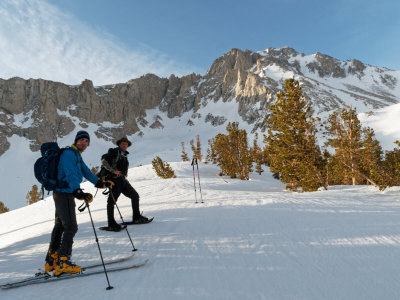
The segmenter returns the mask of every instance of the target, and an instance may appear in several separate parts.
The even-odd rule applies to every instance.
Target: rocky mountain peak
[[[329,76],[336,78],[345,78],[346,74],[345,70],[342,66],[342,62],[328,55],[327,55],[317,52],[315,55],[315,61],[312,62],[307,64],[308,69],[313,72],[318,72],[318,74],[321,78]]]
[[[271,48],[267,48],[264,52],[265,53],[269,56],[275,57],[284,60],[288,60],[292,57],[295,57],[300,54],[294,49],[289,47],[273,48],[269,47]]]
[[[360,78],[363,76],[364,76],[364,70],[366,69],[366,65],[361,62],[361,61],[354,59],[353,59],[348,67],[348,69],[347,70],[349,74],[356,75]]]
[[[230,51],[214,61],[214,62],[207,72],[205,76],[209,78],[215,76],[219,77],[223,77],[228,71],[237,70],[247,70],[253,66],[260,57],[257,53],[247,50],[243,51],[235,48],[230,50]]]
[[[43,142],[57,141],[64,145],[71,142],[71,138],[63,138],[82,128],[87,129],[94,141],[103,147],[90,147],[91,155],[84,155],[92,166],[98,166],[100,156],[110,143],[122,136],[128,136],[135,144],[135,154],[143,144],[151,145],[152,153],[147,153],[150,149],[146,147],[144,156],[151,161],[153,154],[163,153],[180,153],[180,141],[187,143],[197,135],[201,133],[202,144],[219,133],[224,132],[228,121],[240,121],[240,127],[252,132],[263,133],[263,120],[278,91],[282,89],[285,78],[294,78],[300,81],[303,92],[312,108],[315,117],[320,117],[322,124],[331,112],[350,105],[360,112],[366,112],[399,102],[400,88],[400,72],[367,65],[358,60],[340,61],[330,56],[319,53],[308,56],[289,47],[284,47],[255,52],[245,50],[233,49],[215,60],[205,75],[191,74],[181,77],[172,74],[167,78],[161,78],[151,73],[125,82],[95,87],[89,78],[80,84],[72,86],[50,80],[13,78],[6,80],[0,79],[0,159],[3,163],[10,158],[22,160],[22,165],[31,166],[38,153],[26,155],[27,151],[19,151],[28,144],[32,151],[37,151]],[[18,198],[22,200],[35,182],[33,173],[10,168],[2,186],[7,189],[17,179],[24,183],[18,185]],[[176,141],[177,148],[165,149],[165,138]],[[15,154],[9,150],[10,146],[18,150]]]
[[[275,94],[283,87],[284,79],[294,77],[302,83],[303,91],[313,107],[315,113],[327,112],[343,107],[347,103],[368,110],[399,102],[400,88],[398,84],[399,73],[390,70],[368,66],[357,60],[342,61],[321,53],[307,56],[289,47],[281,48],[271,48],[258,52],[248,50],[232,49],[215,60],[204,76],[195,74],[179,77],[172,74],[167,78],[161,78],[153,74],[147,74],[127,82],[95,87],[90,79],[84,80],[80,85],[72,86],[57,82],[40,79],[24,79],[16,77],[6,80],[0,79],[0,155],[9,148],[8,138],[14,134],[25,137],[31,141],[31,149],[36,151],[41,143],[62,137],[71,132],[77,126],[84,127],[95,123],[98,127],[97,136],[106,140],[112,140],[121,135],[132,135],[136,133],[142,136],[141,128],[149,127],[155,130],[167,130],[164,124],[166,118],[147,119],[147,109],[157,109],[169,118],[179,117],[189,112],[194,116],[185,123],[193,126],[200,119],[214,126],[224,126],[229,120],[223,115],[208,112],[204,117],[198,111],[216,102],[223,101],[228,106],[231,101],[238,104],[238,114],[244,122],[251,125],[254,131],[262,128],[262,121]]]

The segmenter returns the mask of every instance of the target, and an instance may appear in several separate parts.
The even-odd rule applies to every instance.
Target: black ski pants
[[[128,180],[123,177],[119,177],[117,178],[113,178],[111,179],[115,184],[111,191],[112,195],[110,194],[107,201],[107,207],[108,225],[111,226],[116,223],[114,216],[114,198],[116,202],[121,193],[125,196],[131,199],[132,210],[133,216],[133,220],[139,218],[140,214],[139,205],[139,195],[136,191],[131,185]]]
[[[68,193],[63,193],[55,191],[54,190],[53,197],[55,204],[55,222],[53,230],[51,236],[51,240],[49,248],[53,251],[59,249],[59,256],[71,256],[72,250],[73,239],[78,229],[76,217],[75,206],[75,201],[73,195]]]

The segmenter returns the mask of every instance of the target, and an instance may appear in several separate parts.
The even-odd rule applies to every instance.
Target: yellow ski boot
[[[81,273],[81,266],[75,265],[75,264],[71,262],[70,257],[66,256],[60,256],[58,262],[55,267],[55,276],[58,276],[64,273],[73,274]]]
[[[58,251],[52,252],[54,251],[50,250],[48,252],[45,261],[46,259],[45,268],[45,272],[50,272],[54,270],[56,266],[58,258]]]

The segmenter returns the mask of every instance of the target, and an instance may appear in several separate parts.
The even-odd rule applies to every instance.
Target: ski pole
[[[201,203],[204,203],[202,196],[201,186],[200,182],[200,178],[198,164],[197,158],[196,157],[195,161],[197,169],[198,177],[199,187],[201,198]]]
[[[88,209],[88,210],[90,217],[94,233],[97,245],[98,245],[98,249],[100,254],[101,259],[104,270],[105,275],[107,280],[108,286],[106,289],[106,290],[110,290],[114,288],[110,285],[110,284],[108,276],[104,262],[101,250],[98,239],[94,224],[93,220],[89,206],[89,204],[86,200],[85,202],[86,206]]]
[[[122,223],[126,223],[125,222],[120,211],[113,194],[110,188],[108,188],[108,192],[111,196],[117,209],[119,214],[122,221]],[[137,251],[137,247],[136,249],[135,247],[132,240],[128,230],[127,227],[127,225],[124,226],[126,226],[125,228],[130,241],[133,248],[132,252],[133,252]]]
[[[193,168],[193,178],[194,182],[195,198],[195,203],[198,203],[197,198],[197,194],[195,180],[195,174],[194,165],[194,161],[195,157],[194,159],[193,157],[192,162],[191,164]]]

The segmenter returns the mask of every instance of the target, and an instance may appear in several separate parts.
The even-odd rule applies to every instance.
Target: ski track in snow
[[[0,291],[0,299],[68,299],[81,297],[85,299],[211,299],[398,299],[400,295],[399,272],[400,218],[399,187],[383,192],[369,186],[351,186],[332,187],[327,191],[300,194],[284,191],[284,186],[267,172],[260,176],[253,173],[249,182],[227,178],[219,179],[216,166],[199,164],[204,204],[195,204],[191,163],[170,163],[178,178],[166,180],[158,179],[149,165],[130,169],[129,179],[141,196],[141,208],[146,216],[156,216],[152,224],[127,227],[138,250],[133,261],[138,262],[145,258],[150,258],[148,265],[139,269],[108,274],[114,290],[108,291],[104,274],[83,278]],[[50,197],[38,203],[0,215],[0,284],[28,276],[43,266],[54,219],[54,202]],[[79,228],[73,248],[73,259],[78,263],[99,261],[99,255],[88,213],[77,213]],[[125,231],[111,233],[97,230],[104,259],[111,259],[126,256],[133,249]],[[99,192],[90,206],[96,227],[106,224],[106,197]],[[121,196],[118,203],[125,220],[131,220],[130,200]],[[96,192],[89,183],[83,183],[85,191]]]

